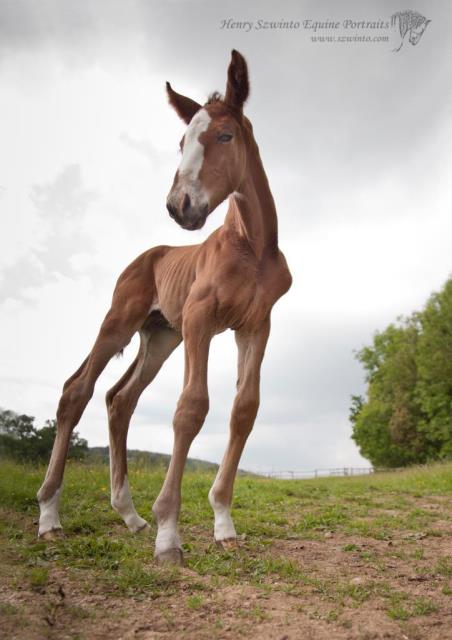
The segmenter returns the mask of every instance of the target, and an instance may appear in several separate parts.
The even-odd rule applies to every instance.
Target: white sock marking
[[[39,502],[40,512],[38,535],[41,536],[45,533],[55,529],[62,529],[58,512],[59,499],[61,490],[59,487],[53,496],[47,500]]]
[[[177,524],[176,520],[172,519],[163,522],[158,525],[158,530],[155,545],[155,555],[158,555],[168,550],[176,548],[181,549],[181,543],[177,528]]]
[[[222,504],[215,500],[212,488],[209,493],[208,498],[214,512],[215,521],[214,526],[214,537],[216,541],[224,540],[230,538],[236,538],[236,530],[230,514],[231,508]]]
[[[125,475],[123,484],[120,490],[116,492],[112,492],[112,498],[111,503],[113,508],[123,519],[130,530],[134,533],[143,528],[147,523],[146,521],[138,515],[134,506],[132,498],[130,493],[127,475]]]

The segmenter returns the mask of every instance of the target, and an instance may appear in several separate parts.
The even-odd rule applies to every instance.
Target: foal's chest
[[[241,329],[252,331],[259,328],[270,312],[275,302],[290,288],[291,278],[283,253],[279,253],[261,262],[249,260],[241,264],[234,263],[224,275],[224,281],[220,282],[217,291],[218,310],[217,315],[222,328]]]

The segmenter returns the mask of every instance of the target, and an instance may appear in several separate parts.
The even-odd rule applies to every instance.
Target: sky
[[[354,354],[397,317],[421,308],[432,291],[440,289],[451,273],[451,134],[452,16],[448,1],[414,2],[408,7],[398,2],[257,1],[167,0],[0,0],[0,203],[1,239],[0,266],[0,407],[35,416],[38,426],[54,416],[63,383],[88,354],[110,302],[115,280],[128,263],[151,246],[200,243],[223,222],[226,203],[212,213],[202,231],[182,231],[168,216],[164,205],[179,161],[178,144],[185,127],[167,103],[164,83],[202,103],[213,90],[224,91],[231,48],[237,48],[248,60],[251,92],[245,111],[252,122],[278,210],[280,243],[293,275],[293,287],[273,308],[271,334],[263,366],[260,412],[241,461],[241,468],[259,471],[368,466],[353,443],[348,415],[351,395],[365,392],[364,374]],[[183,380],[183,350],[179,347],[143,395],[131,422],[128,447],[170,453],[172,446],[172,417]],[[227,441],[228,421],[234,395],[236,356],[234,337],[229,331],[213,339],[209,365],[210,413],[189,454],[219,463]],[[113,360],[102,375],[77,430],[93,447],[109,443],[104,396],[135,356],[138,342],[135,337],[121,359]],[[415,47],[406,40],[399,52],[400,34],[391,25],[391,14],[409,8],[432,20]],[[264,22],[291,22],[299,26],[263,28]],[[368,36],[371,42],[342,41],[355,36]],[[328,21],[339,26],[314,28],[314,23]],[[387,26],[352,26],[363,21]],[[336,37],[334,42],[313,40],[318,37]]]

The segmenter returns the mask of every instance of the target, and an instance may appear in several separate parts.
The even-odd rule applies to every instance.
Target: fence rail
[[[254,472],[258,475],[270,478],[283,479],[296,479],[326,477],[345,477],[371,474],[379,470],[372,467],[340,467],[336,468],[322,468],[306,471],[295,470],[267,471],[260,471]]]

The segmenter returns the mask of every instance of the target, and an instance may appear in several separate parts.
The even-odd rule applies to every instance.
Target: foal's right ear
[[[183,121],[188,125],[195,114],[202,108],[201,105],[189,98],[178,93],[173,90],[169,82],[166,82],[166,86],[169,102]]]

